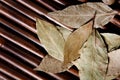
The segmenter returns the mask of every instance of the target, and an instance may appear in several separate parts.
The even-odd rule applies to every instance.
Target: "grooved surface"
[[[41,61],[47,53],[46,52],[42,47],[40,43],[36,34],[35,23],[35,19],[38,18],[40,18],[49,21],[54,24],[63,26],[64,27],[61,23],[56,21],[57,20],[51,19],[49,16],[45,15],[49,12],[62,9],[70,5],[77,4],[81,4],[80,0],[76,1],[78,0],[43,0],[0,0],[0,25],[0,59],[1,57],[0,66],[0,80],[79,80],[78,76],[78,72],[75,66],[74,66],[67,71],[62,73],[57,74],[40,72],[41,71],[38,72],[33,70]],[[116,0],[116,3],[110,7],[119,12],[114,18],[111,22],[104,26],[107,28],[104,30],[99,30],[102,32],[112,32],[116,33],[120,35],[120,9],[118,9],[118,5],[120,5],[120,4],[119,0],[118,1],[118,3]],[[89,0],[87,1],[91,1],[93,0]],[[96,1],[100,1],[102,0],[98,0]]]

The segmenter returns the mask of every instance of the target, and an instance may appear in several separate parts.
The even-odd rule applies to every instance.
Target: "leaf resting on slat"
[[[102,27],[110,21],[114,16],[117,12],[113,10],[108,6],[105,4],[100,2],[96,2],[92,3],[93,2],[87,2],[89,3],[85,3],[83,4],[70,6],[62,10],[57,11],[48,13],[48,15],[55,19],[56,20],[67,26],[74,28],[78,28],[87,22],[91,19],[92,19],[95,12],[95,11],[97,12],[95,20],[95,26],[96,28],[101,27]]]
[[[66,65],[79,57],[79,53],[78,53],[80,49],[83,45],[90,35],[92,31],[93,23],[93,21],[90,21],[90,22],[82,26],[78,29],[76,30],[68,36],[67,40],[65,44],[64,53],[64,65]]]
[[[63,62],[60,61],[56,59],[49,55],[46,55],[44,59],[43,57],[43,59],[39,66],[33,70],[48,72],[57,73],[62,72],[68,69],[73,65],[71,63],[69,66],[65,67],[63,67]]]
[[[104,42],[101,37],[99,33],[95,30],[94,29],[92,35],[88,38],[87,42],[84,44],[79,53],[81,54],[79,55],[81,55],[79,59],[72,63],[75,65],[76,65],[79,70],[80,80],[105,80],[107,68],[108,63],[108,59],[107,50],[105,46]]]
[[[63,59],[64,56],[63,54],[64,50],[63,52],[64,49],[65,41],[62,35],[57,29],[55,26],[45,21],[38,19],[36,21],[37,34],[42,44],[44,45],[46,50],[47,50],[48,54],[55,58],[56,59],[61,60],[59,61],[63,61],[64,57]]]

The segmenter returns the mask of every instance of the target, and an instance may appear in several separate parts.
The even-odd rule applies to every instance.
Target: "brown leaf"
[[[107,80],[113,79],[118,77],[119,75],[120,77],[120,49],[116,49],[118,50],[113,51],[109,53],[108,53],[110,61],[109,63],[107,76]]]
[[[64,65],[65,65],[78,58],[79,57],[79,53],[78,53],[80,49],[83,45],[90,35],[92,31],[93,23],[93,21],[90,21],[90,22],[82,26],[78,29],[76,30],[68,36],[67,40],[65,44],[64,53]]]
[[[46,51],[47,49],[48,54],[55,58],[55,59],[59,59],[57,60],[63,61],[64,57],[63,59],[64,55],[63,56],[64,49],[65,41],[62,35],[57,29],[55,26],[45,21],[38,19],[36,21],[37,34],[41,42],[45,47]]]
[[[57,73],[62,72],[68,69],[72,66],[72,64],[66,67],[63,67],[63,62],[60,61],[56,59],[49,55],[46,55],[44,59],[43,57],[43,59],[39,66],[33,70],[48,72]]]
[[[81,49],[79,53],[81,54],[79,55],[81,55],[79,59],[72,63],[79,69],[79,72],[80,80],[105,80],[107,67],[108,63],[108,59],[107,50],[105,46],[104,42],[101,37],[99,33],[95,30],[94,29],[92,34],[86,42]]]
[[[73,28],[78,28],[87,22],[91,19],[92,19],[95,12],[95,11],[97,12],[95,20],[95,25],[94,25],[96,28],[101,27],[108,23],[114,16],[117,12],[112,10],[110,7],[105,4],[100,2],[96,2],[92,3],[93,2],[87,2],[89,3],[85,3],[83,4],[70,6],[62,10],[57,11],[48,13],[48,15],[60,22],[65,25]]]

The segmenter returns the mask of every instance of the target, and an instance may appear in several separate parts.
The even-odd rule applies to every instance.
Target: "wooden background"
[[[33,70],[41,61],[47,53],[46,52],[41,46],[41,45],[36,34],[35,23],[35,18],[41,18],[49,21],[53,23],[53,24],[57,24],[55,20],[51,20],[48,18],[46,16],[47,13],[53,11],[59,10],[64,8],[70,5],[77,4],[81,4],[83,0],[79,1],[75,0],[0,0],[0,80],[79,80],[78,75],[78,71],[76,67],[74,66],[67,71],[62,73],[56,74],[51,73],[37,72]],[[110,7],[119,12],[114,18],[111,22],[104,26],[107,28],[104,30],[100,30],[98,31],[105,32],[109,32],[116,33],[120,35],[120,9],[119,4],[120,6],[120,0],[116,0],[116,3]],[[96,1],[101,2],[101,0],[87,0],[90,1]]]

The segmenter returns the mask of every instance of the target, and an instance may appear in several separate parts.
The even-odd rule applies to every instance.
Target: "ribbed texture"
[[[42,59],[47,54],[45,50],[41,47],[41,43],[40,43],[38,38],[36,34],[35,23],[35,19],[38,18],[44,19],[53,23],[64,27],[60,22],[56,21],[45,14],[49,13],[48,12],[62,9],[70,5],[83,3],[82,2],[75,0],[51,0],[53,1],[47,0],[1,0],[0,3],[0,14],[0,39],[0,56],[1,60],[0,65],[0,80],[79,80],[78,76],[78,72],[75,66],[74,66],[69,70],[65,72],[57,74],[40,72],[32,70],[37,66],[38,66]],[[118,34],[120,34],[120,9],[118,9],[119,2],[116,2],[115,5],[111,6],[111,7],[119,12],[111,22],[105,26],[108,29],[104,30],[99,30],[102,32],[108,31],[109,32],[114,32]],[[96,0],[98,1],[100,0]]]

